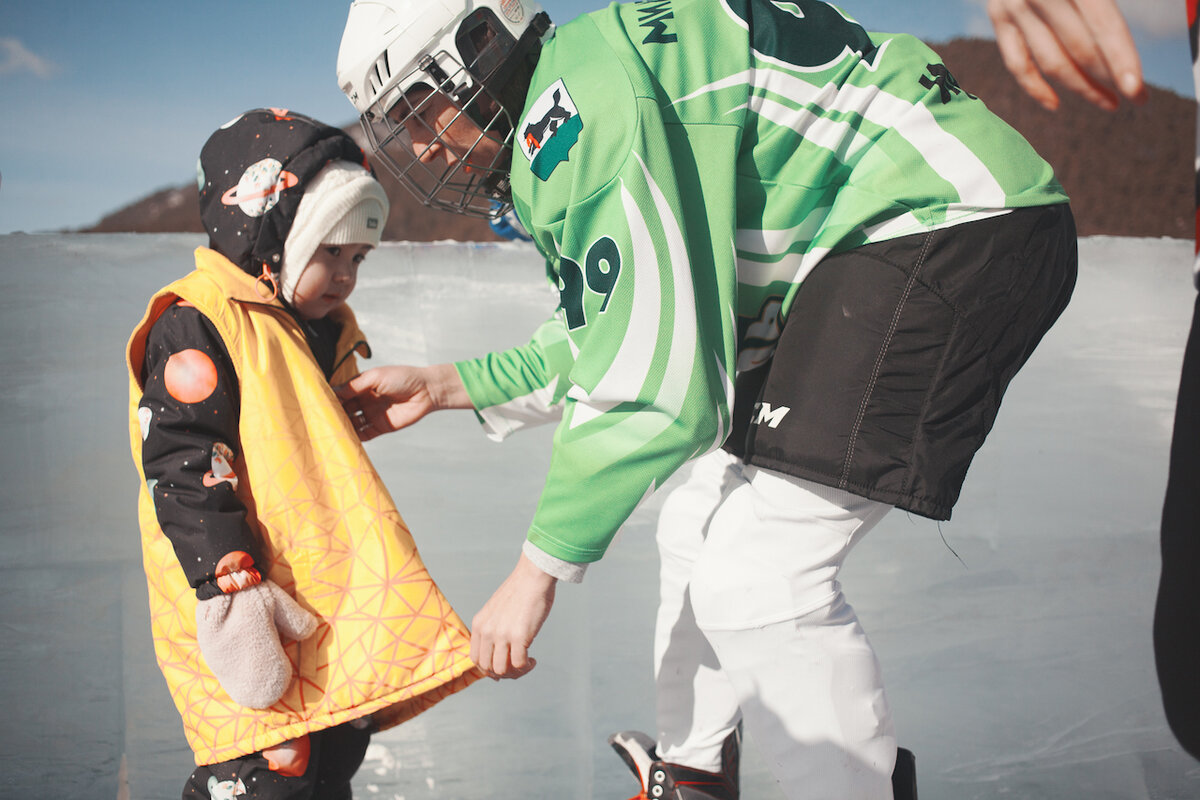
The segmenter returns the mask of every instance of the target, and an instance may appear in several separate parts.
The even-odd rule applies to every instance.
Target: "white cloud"
[[[23,72],[30,72],[41,78],[49,78],[58,70],[56,65],[32,52],[19,40],[14,37],[0,37],[0,76]]]

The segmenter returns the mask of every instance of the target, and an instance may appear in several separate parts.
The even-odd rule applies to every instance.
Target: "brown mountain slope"
[[[1080,235],[1163,236],[1190,238],[1193,234],[1193,168],[1196,116],[1194,100],[1152,86],[1147,104],[1136,108],[1128,105],[1115,112],[1105,112],[1073,96],[1063,96],[1060,111],[1048,113],[1018,89],[1002,63],[994,40],[958,39],[934,47],[963,88],[983,100],[991,110],[1021,132],[1051,165],[1071,197]]]
[[[1193,167],[1195,132],[1195,101],[1152,87],[1148,103],[1141,108],[1125,107],[1114,113],[1104,112],[1072,96],[1065,96],[1060,112],[1046,112],[1019,90],[1004,68],[994,41],[979,39],[958,39],[934,46],[961,85],[1024,135],[1053,166],[1072,199],[1080,235],[1163,236],[1190,238],[1193,234]],[[423,207],[381,169],[379,173],[393,204],[384,236],[390,240],[430,241],[444,239],[487,241],[497,239],[486,223]],[[139,232],[200,231],[194,184],[163,190],[117,211],[87,230],[101,232],[132,231]],[[347,129],[358,138],[357,126]]]
[[[390,213],[384,232],[384,240],[433,241],[450,239],[464,241],[495,241],[502,238],[493,233],[485,221],[468,218],[423,206],[418,200],[384,169],[378,168],[376,172],[390,200]],[[192,182],[186,185],[162,190],[112,213],[84,232],[203,232],[199,216],[196,184]],[[363,147],[365,142],[357,124],[345,128]]]

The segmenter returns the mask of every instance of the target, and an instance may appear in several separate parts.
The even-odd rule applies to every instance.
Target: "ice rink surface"
[[[1159,565],[1157,534],[1178,371],[1191,310],[1190,243],[1171,240],[1092,238],[1081,241],[1081,275],[1073,302],[1011,387],[989,441],[977,457],[951,522],[940,524],[894,511],[851,556],[842,581],[882,661],[901,743],[916,752],[921,800],[1036,798],[1040,800],[1178,800],[1200,797],[1200,766],[1175,745],[1161,711],[1151,648],[1151,622]],[[0,798],[176,798],[192,765],[179,722],[153,658],[135,512],[137,478],[129,454],[123,347],[151,292],[190,269],[194,235],[14,235],[0,236],[0,446],[5,455],[0,492],[0,692]],[[391,800],[532,798],[627,799],[637,787],[604,739],[618,728],[654,729],[650,639],[657,587],[653,524],[661,494],[640,510],[582,586],[560,586],[555,609],[534,647],[539,667],[519,682],[481,682],[424,715],[376,737],[355,782],[356,798]],[[548,463],[549,428],[491,444],[468,412],[446,412],[368,446],[435,577],[468,621],[514,565]],[[541,262],[523,245],[390,244],[368,258],[352,301],[376,354],[367,364],[433,363],[518,344],[554,307]],[[742,794],[746,800],[781,797],[748,738]]]

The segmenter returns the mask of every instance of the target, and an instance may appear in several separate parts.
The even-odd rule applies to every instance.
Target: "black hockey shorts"
[[[1008,384],[1067,305],[1077,275],[1077,237],[1071,211],[1066,204],[1018,210],[974,222],[864,246],[827,257],[806,278],[787,317],[772,362],[738,378],[734,430],[725,447],[752,464],[856,493],[934,519],[949,519],[971,460],[991,429]]]

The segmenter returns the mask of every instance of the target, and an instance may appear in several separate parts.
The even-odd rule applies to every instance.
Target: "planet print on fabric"
[[[183,403],[193,404],[201,402],[211,396],[216,387],[218,378],[215,365],[209,356],[197,349],[186,349],[173,354],[169,357],[164,372],[164,384],[171,397]]]
[[[237,185],[226,191],[220,199],[224,205],[237,205],[243,213],[251,217],[260,217],[274,207],[283,191],[296,185],[299,180],[296,175],[282,169],[282,164],[277,159],[267,157],[248,167],[242,175]]]
[[[149,430],[149,426],[153,416],[151,409],[144,406],[140,406],[137,411],[137,416],[139,424],[141,436],[144,442],[147,438]]]

